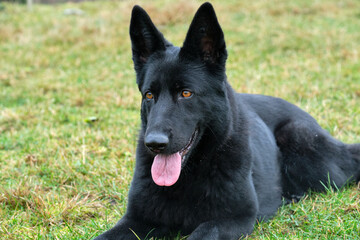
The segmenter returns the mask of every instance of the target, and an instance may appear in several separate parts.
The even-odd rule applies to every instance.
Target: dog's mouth
[[[190,151],[196,140],[198,136],[198,129],[195,130],[188,142],[186,146],[179,151],[175,153],[169,155],[163,154],[159,154],[155,156],[151,169],[152,178],[155,183],[160,186],[171,186],[176,183],[180,176],[182,165],[188,157]]]
[[[188,143],[183,149],[179,151],[179,153],[182,159],[182,163],[183,163],[188,155],[187,155],[190,150],[192,147],[195,141],[196,138],[197,140],[198,133],[198,129],[195,129],[195,130],[190,139]]]

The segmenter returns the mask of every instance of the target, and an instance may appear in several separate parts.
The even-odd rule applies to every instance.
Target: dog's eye
[[[153,99],[154,96],[153,95],[151,92],[147,92],[145,95],[146,99],[149,100]]]
[[[181,94],[182,97],[187,98],[191,97],[193,93],[187,90],[183,90]]]

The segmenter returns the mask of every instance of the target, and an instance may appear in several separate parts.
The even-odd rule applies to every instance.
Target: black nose
[[[169,142],[169,139],[165,134],[161,133],[150,133],[146,135],[145,140],[145,145],[152,151],[156,153],[159,153],[165,149]]]

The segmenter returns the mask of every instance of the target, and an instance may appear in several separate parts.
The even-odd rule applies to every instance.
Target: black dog
[[[96,238],[98,240],[111,239],[136,239],[135,232],[140,238],[151,237],[170,237],[176,234],[189,235],[188,240],[237,239],[251,233],[257,219],[266,219],[275,214],[283,198],[291,200],[301,198],[309,189],[322,192],[328,183],[339,188],[350,181],[360,181],[360,144],[347,145],[333,138],[308,114],[297,107],[281,99],[266,96],[235,93],[226,80],[225,65],[227,55],[223,32],[218,22],[213,8],[210,3],[205,3],[198,10],[189,28],[183,47],[176,47],[169,43],[157,29],[145,11],[137,5],[133,9],[130,27],[134,65],[136,72],[138,86],[143,98],[141,106],[141,130],[138,143],[136,164],[134,176],[129,194],[129,201],[126,214],[113,228]]]

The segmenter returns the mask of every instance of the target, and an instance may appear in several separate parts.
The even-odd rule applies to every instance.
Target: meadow
[[[48,5],[34,5],[32,11],[28,11],[25,5],[0,2],[0,239],[91,239],[112,226],[126,211],[127,195],[134,167],[137,136],[139,128],[139,110],[141,97],[137,90],[131,57],[131,48],[128,32],[128,27],[132,5],[138,4],[144,7],[167,39],[181,47],[193,15],[202,2],[180,0],[126,1],[102,1]],[[227,64],[227,79],[238,92],[265,94],[283,98],[297,105],[315,117],[324,128],[337,138],[347,143],[360,143],[360,0],[295,0],[221,1],[212,1],[225,34],[229,56]],[[352,184],[338,191],[330,189],[325,193],[310,193],[300,203],[283,206],[275,217],[267,222],[257,224],[253,234],[247,239],[360,239],[360,185]],[[84,13],[79,15],[66,15],[63,11],[70,8],[80,8]]]

